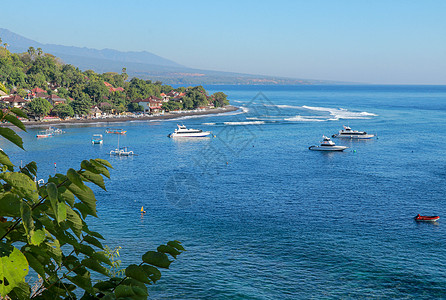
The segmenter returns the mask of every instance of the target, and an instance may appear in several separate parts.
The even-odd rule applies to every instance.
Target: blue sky
[[[283,1],[279,0],[271,1],[228,0],[215,3],[211,1],[149,1],[139,0],[119,1],[85,0],[71,1],[40,1],[8,0],[1,3],[0,26],[26,37],[40,42],[102,49],[109,48],[125,51],[148,51],[190,67],[196,68],[312,79],[391,84],[446,84],[446,1],[439,0],[401,1],[396,0],[378,1],[346,0]]]

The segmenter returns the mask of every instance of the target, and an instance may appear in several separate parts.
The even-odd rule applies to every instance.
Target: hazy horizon
[[[364,1],[315,1],[310,3],[302,1],[276,1],[272,4],[266,2],[236,1],[227,1],[223,3],[211,3],[200,1],[167,3],[138,1],[127,3],[108,1],[66,3],[44,1],[36,5],[29,1],[20,0],[2,4],[3,10],[0,26],[25,37],[42,43],[102,49],[108,48],[123,51],[147,51],[191,68],[307,79],[339,81],[372,84],[446,84],[446,41],[441,38],[446,32],[446,20],[442,17],[446,7],[446,2],[438,1],[415,2],[399,1],[377,1],[369,3]],[[20,7],[20,16],[31,16],[28,22],[17,22],[17,7]]]

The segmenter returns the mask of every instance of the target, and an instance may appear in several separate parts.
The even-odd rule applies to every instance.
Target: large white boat
[[[349,147],[343,146],[338,146],[329,138],[325,136],[323,136],[323,140],[320,145],[321,146],[314,146],[314,145],[309,147],[310,150],[319,151],[342,151],[348,148]]]
[[[204,131],[197,129],[189,129],[184,125],[176,125],[179,127],[173,132],[167,136],[172,138],[175,137],[205,137],[211,134],[209,131]]]
[[[366,132],[361,131],[353,130],[348,126],[343,126],[344,129],[339,131],[337,134],[333,134],[332,137],[335,138],[340,138],[359,139],[369,139],[375,136],[374,134],[369,134]]]

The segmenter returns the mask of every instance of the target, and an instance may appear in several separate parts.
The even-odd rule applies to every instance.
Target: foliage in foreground
[[[76,299],[80,297],[84,299],[147,299],[148,293],[147,286],[155,283],[161,276],[160,268],[168,268],[172,261],[170,257],[176,258],[184,249],[178,241],[172,241],[158,247],[156,251],[149,251],[144,254],[139,265],[133,264],[125,268],[124,276],[117,272],[109,272],[115,263],[109,252],[102,244],[102,235],[89,229],[86,220],[88,215],[96,217],[96,201],[93,191],[85,184],[94,184],[105,190],[104,176],[109,178],[110,163],[101,159],[83,160],[79,170],[69,169],[67,174],[57,174],[49,179],[45,185],[39,186],[34,180],[37,174],[37,166],[35,162],[31,162],[21,168],[14,166],[8,156],[0,149],[0,294],[3,298],[18,299]],[[17,117],[27,117],[20,109],[13,108],[9,110],[0,111],[0,122],[9,122],[22,130],[27,130]],[[1,136],[23,149],[22,139],[10,128],[0,127]],[[32,287],[24,280],[30,269],[40,276],[38,284]],[[104,280],[97,282],[92,281],[92,272],[99,274]]]

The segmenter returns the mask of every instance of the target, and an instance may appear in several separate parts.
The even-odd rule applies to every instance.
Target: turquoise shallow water
[[[36,140],[37,127],[24,136],[26,153],[2,142],[1,147],[13,156],[16,164],[36,159],[40,167],[39,174],[42,178],[54,173],[54,162],[60,173],[88,158],[107,158],[113,164],[112,179],[107,181],[108,192],[97,190],[99,219],[91,219],[92,227],[105,234],[108,246],[121,246],[123,264],[137,262],[145,251],[174,238],[182,241],[187,250],[163,275],[163,279],[149,290],[153,298],[197,299],[396,298],[443,298],[446,294],[446,233],[444,223],[446,219],[446,162],[444,136],[446,126],[446,87],[398,86],[209,86],[211,92],[222,90],[229,95],[233,105],[243,106],[243,110],[223,115],[154,122],[133,122],[116,125],[129,132],[119,140],[140,155],[130,158],[109,157],[107,153],[116,147],[118,136],[104,133],[108,124],[95,124],[87,126],[61,126],[67,133],[52,138]],[[321,153],[308,150],[308,146],[318,143],[323,136],[336,133],[344,125],[378,134],[378,139],[366,141],[335,141],[350,148],[343,153]],[[216,138],[180,141],[166,138],[178,123],[214,132]],[[436,224],[416,224],[412,218],[417,214],[445,216]],[[90,138],[95,132],[104,134],[104,146],[90,145]],[[139,212],[142,205],[148,213],[142,219]]]

